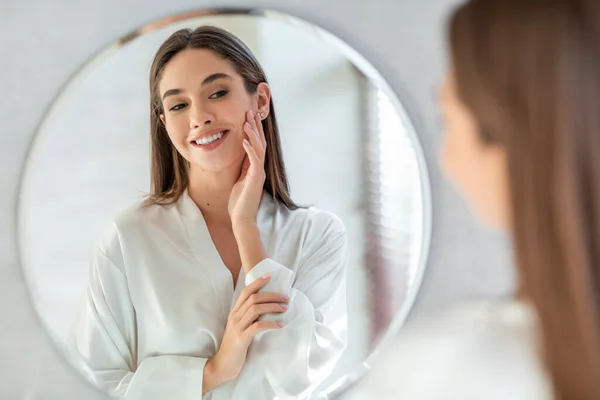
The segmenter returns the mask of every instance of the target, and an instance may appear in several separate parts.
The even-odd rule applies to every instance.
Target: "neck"
[[[228,210],[229,199],[233,186],[239,178],[241,167],[241,163],[236,162],[231,166],[222,170],[216,171],[212,171],[204,170],[199,167],[192,165],[189,172],[188,194],[199,208],[207,221],[231,225],[231,221]]]

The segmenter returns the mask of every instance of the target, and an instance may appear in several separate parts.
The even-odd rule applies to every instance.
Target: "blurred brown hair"
[[[147,200],[147,204],[169,205],[177,201],[188,185],[188,163],[177,151],[170,140],[164,125],[160,119],[163,109],[159,93],[159,85],[162,73],[168,62],[178,53],[186,49],[208,49],[231,63],[244,82],[247,92],[251,94],[256,92],[258,84],[267,81],[264,71],[247,46],[238,38],[225,30],[211,26],[202,26],[195,29],[181,29],[171,35],[159,48],[154,58],[150,71],[151,179],[151,192]],[[272,97],[268,116],[262,122],[267,144],[265,163],[266,179],[263,189],[277,201],[281,201],[289,210],[299,208],[290,197],[287,176],[283,159],[278,127]]]
[[[473,113],[479,124],[481,139],[492,145],[502,145],[507,151],[512,209],[512,226],[521,293],[537,309],[541,331],[543,358],[552,381],[556,399],[600,399],[600,69],[600,0],[472,0],[458,8],[450,22],[450,41],[452,65],[460,99]]]

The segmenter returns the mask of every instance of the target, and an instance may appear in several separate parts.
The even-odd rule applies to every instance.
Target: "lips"
[[[213,130],[203,132],[191,138],[190,143],[194,143],[198,140],[211,137],[212,136],[219,133],[225,133],[229,130],[222,128],[220,129],[211,129]]]
[[[220,139],[230,131],[227,129],[212,129],[212,130],[204,132],[198,135],[193,137],[190,141],[191,144],[201,145],[205,145],[216,140]]]
[[[227,135],[230,131],[227,129],[217,129],[205,132],[195,137],[190,143],[193,147],[207,151],[217,148]]]

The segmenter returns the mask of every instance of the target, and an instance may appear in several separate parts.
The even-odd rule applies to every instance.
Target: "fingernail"
[[[285,325],[285,324],[281,322],[277,322],[277,325],[280,327],[284,327]]]
[[[250,145],[250,142],[246,139],[243,140],[243,141],[246,145]]]
[[[245,125],[249,128],[251,128],[251,126],[249,122],[246,122]]]
[[[250,118],[254,118],[254,114],[251,110],[249,113],[250,114]]]
[[[262,274],[262,279],[263,279],[265,280],[270,278],[270,274],[268,273],[263,275]]]
[[[288,301],[290,300],[289,296],[285,295],[281,295],[281,297],[284,301]]]
[[[289,309],[288,308],[288,305],[286,304],[280,304],[281,308],[285,310]]]

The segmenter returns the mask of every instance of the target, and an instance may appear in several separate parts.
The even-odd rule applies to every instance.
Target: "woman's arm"
[[[271,274],[272,280],[260,289],[260,293],[280,293],[291,298],[289,308],[283,315],[284,328],[263,333],[254,338],[249,360],[253,365],[246,365],[237,380],[232,397],[239,391],[240,395],[250,387],[262,386],[265,378],[276,395],[283,398],[296,398],[305,396],[327,377],[344,350],[346,342],[346,234],[342,223],[337,218],[322,214],[323,220],[315,228],[308,244],[309,251],[303,248],[302,260],[297,276],[288,268],[266,257],[257,228],[257,211],[261,201],[266,176],[264,164],[267,145],[261,118],[252,112],[248,112],[244,128],[249,140],[244,140],[245,158],[240,176],[231,191],[228,208],[246,277],[246,285],[250,285],[265,273]],[[280,318],[276,313],[260,317],[261,321],[276,320]]]
[[[259,292],[273,292],[286,294],[291,298],[288,310],[282,315],[272,314],[264,315],[260,320],[281,320],[284,324],[283,329],[268,331],[256,337],[248,359],[254,369],[262,374],[277,396],[284,398],[299,398],[307,395],[328,376],[345,348],[346,342],[346,236],[344,227],[338,219],[327,217],[327,223],[313,226],[320,234],[311,235],[311,243],[303,243],[308,253],[302,254],[301,261],[296,277],[290,269],[264,256],[246,274],[246,285],[250,284],[263,274],[269,273],[272,278]],[[243,263],[255,262],[264,251],[256,232],[247,226],[243,231],[235,231]],[[238,380],[237,385],[244,387],[244,373]]]

